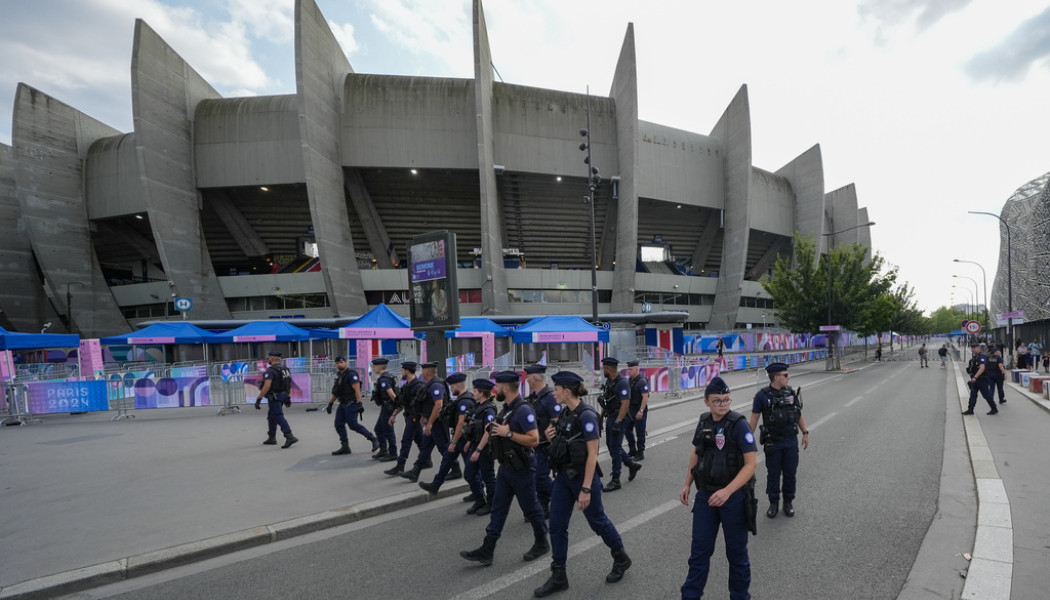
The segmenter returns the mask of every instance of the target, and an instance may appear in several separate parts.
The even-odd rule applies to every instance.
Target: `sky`
[[[855,183],[860,206],[868,208],[873,249],[898,269],[923,311],[972,300],[985,298],[980,268],[952,262],[956,258],[980,263],[987,274],[989,297],[999,256],[999,222],[993,217],[966,214],[970,211],[999,212],[1012,191],[1050,170],[1050,8],[1044,0],[755,0],[739,3],[690,0],[487,0],[484,5],[495,72],[508,83],[607,96],[628,23],[634,23],[641,119],[707,135],[742,85],[749,87],[754,166],[773,172],[817,143],[822,149],[826,192]],[[18,82],[29,84],[122,131],[132,131],[130,68],[134,20],[142,17],[225,97],[294,93],[294,1],[285,0],[0,0],[0,143],[10,144],[12,106]],[[316,0],[356,73],[473,78],[471,0]]]

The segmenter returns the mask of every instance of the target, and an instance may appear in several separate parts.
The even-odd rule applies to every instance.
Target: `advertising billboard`
[[[412,329],[453,329],[459,327],[459,293],[456,275],[457,260],[455,234],[443,230],[412,237],[408,247],[409,269],[410,320]]]

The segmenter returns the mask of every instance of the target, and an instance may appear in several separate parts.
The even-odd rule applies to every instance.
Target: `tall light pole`
[[[66,297],[67,301],[66,308],[66,317],[69,333],[73,333],[72,308],[72,298],[70,286],[74,284],[87,287],[85,283],[80,281],[68,281],[66,285]]]
[[[595,214],[595,192],[598,185],[601,181],[599,174],[599,169],[592,164],[590,122],[589,85],[587,88],[586,121],[586,128],[579,130],[579,134],[587,140],[579,145],[579,150],[587,152],[584,162],[587,168],[588,195],[584,197],[584,202],[589,205],[590,221],[590,258],[592,294],[592,324],[598,327],[598,301],[596,239]],[[592,353],[592,359],[596,368],[598,363],[597,341],[594,343]]]
[[[1011,264],[1012,246],[1012,237],[1010,228],[1007,222],[1001,216],[994,213],[979,211],[967,211],[971,214],[978,214],[992,216],[998,219],[1006,229],[1007,233],[1007,268],[1008,290],[1008,313],[1013,313],[1012,296],[1012,268]],[[1007,361],[1009,367],[1012,363],[1014,348],[1013,335],[1012,316],[1008,318],[1007,336],[1008,340],[1007,345],[1008,360]]]
[[[843,233],[864,227],[869,227],[875,225],[874,220],[867,223],[858,225],[834,232],[821,234],[822,236],[830,238],[828,242],[827,263],[828,272],[826,301],[827,305],[827,324],[832,326],[832,312],[831,308],[832,290],[832,282],[833,274],[831,262],[831,251],[834,244],[834,236]],[[828,348],[829,353],[826,365],[826,370],[830,371],[839,369],[837,350],[837,333],[828,331],[828,337],[829,341]]]
[[[978,307],[979,300],[980,296],[978,291],[978,287],[977,283],[973,278],[965,276],[960,276],[956,274],[952,274],[954,278],[960,278],[969,279],[973,283],[974,287],[973,297],[974,299],[974,319],[979,320],[980,311]]]
[[[952,288],[960,290],[966,293],[966,295],[963,299],[966,305],[967,318],[970,318],[972,315],[970,309],[972,303],[973,297],[973,293],[966,287],[964,287],[953,285]]]
[[[984,307],[985,323],[988,328],[991,328],[991,323],[989,317],[987,289],[987,280],[985,271],[982,265],[976,262],[958,259],[954,259],[954,262],[961,263],[972,264],[977,266],[982,270],[982,274],[984,297]]]

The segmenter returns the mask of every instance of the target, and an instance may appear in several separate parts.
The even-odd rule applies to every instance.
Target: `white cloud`
[[[443,2],[428,2],[424,0],[368,0],[367,4],[370,8],[370,23],[381,33],[385,35],[396,45],[414,54],[431,56],[447,65],[451,72],[431,75],[448,75],[462,77],[473,76],[472,16],[470,4],[466,2],[447,3]]]
[[[344,53],[349,60],[353,54],[359,50],[359,46],[355,36],[355,30],[352,24],[348,23],[343,24],[335,23],[329,23],[330,27],[335,38],[339,43]]]
[[[290,0],[229,0],[228,9],[234,22],[244,24],[250,36],[264,38],[275,43],[288,44],[294,42],[294,2]]]

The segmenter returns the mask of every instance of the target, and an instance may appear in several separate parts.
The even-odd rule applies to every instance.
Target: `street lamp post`
[[[1001,216],[994,213],[979,211],[967,211],[971,214],[978,214],[992,216],[998,219],[1006,229],[1007,233],[1007,268],[1008,290],[1008,313],[1013,313],[1012,296],[1012,268],[1011,264],[1012,246],[1012,237],[1010,228],[1007,222]],[[1012,365],[1014,348],[1012,316],[1007,319],[1008,323],[1007,332],[1007,340],[1008,366]]]
[[[592,308],[592,324],[598,327],[598,298],[596,240],[595,211],[595,195],[596,189],[601,180],[598,169],[592,163],[590,128],[591,128],[590,118],[589,85],[587,91],[586,118],[586,128],[579,131],[580,135],[587,140],[579,145],[579,150],[587,152],[584,162],[587,168],[588,195],[582,199],[589,205],[590,227],[590,253]],[[597,369],[597,342],[594,343],[592,354],[592,359]]]
[[[66,297],[67,301],[66,308],[66,320],[69,333],[73,333],[72,308],[72,298],[70,285],[75,285],[86,286],[85,282],[77,281],[68,281],[66,285]]]
[[[967,318],[970,318],[970,304],[973,299],[973,294],[968,288],[954,285],[953,284],[952,288],[962,291],[966,293],[966,295],[963,299],[966,305]],[[967,335],[968,340],[970,335]]]
[[[973,283],[974,287],[973,297],[974,301],[974,319],[979,320],[980,311],[978,308],[978,301],[980,297],[978,292],[978,288],[977,283],[973,278],[965,276],[960,276],[956,274],[952,276],[956,278],[960,278],[969,279]]]
[[[977,266],[982,270],[982,274],[984,297],[984,307],[985,323],[988,328],[991,329],[991,324],[989,316],[987,288],[987,280],[985,270],[982,265],[976,262],[958,259],[954,259],[954,262],[972,264]]]
[[[832,312],[831,308],[832,290],[832,282],[833,274],[831,262],[831,250],[834,243],[834,236],[839,234],[848,232],[863,227],[869,227],[875,225],[874,220],[867,223],[858,225],[834,232],[820,234],[825,237],[829,237],[827,257],[827,266],[828,270],[826,299],[827,309],[827,324],[832,326]],[[829,331],[828,334],[828,358],[826,364],[826,370],[830,371],[839,369],[840,365],[838,361],[837,344],[838,333]]]

